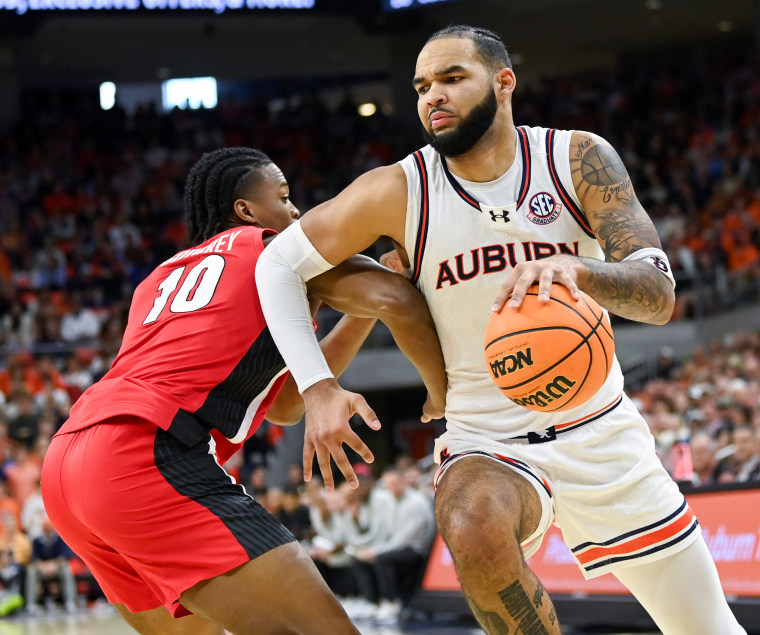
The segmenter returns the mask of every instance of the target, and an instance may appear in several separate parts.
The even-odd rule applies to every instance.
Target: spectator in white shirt
[[[311,525],[315,532],[309,544],[309,553],[331,590],[337,595],[345,597],[355,596],[357,592],[355,583],[350,567],[352,559],[344,552],[349,533],[349,517],[346,511],[346,491],[351,488],[344,482],[336,491],[329,492],[322,487],[317,491],[310,492],[308,498]]]
[[[383,473],[382,484],[393,500],[391,528],[390,534],[383,539],[356,550],[356,559],[362,563],[370,563],[376,581],[380,604],[374,618],[379,622],[395,621],[403,604],[409,601],[426,559],[435,533],[435,522],[431,499],[407,484],[402,473],[395,468],[389,468]],[[362,588],[361,577],[367,574],[367,568],[359,566],[356,570],[359,576],[357,580]]]
[[[68,342],[77,342],[95,339],[99,335],[101,327],[101,321],[95,312],[83,305],[81,293],[78,291],[73,291],[70,296],[70,311],[65,314],[61,321],[61,335],[64,340]]]
[[[22,528],[31,541],[43,534],[43,524],[47,517],[41,493],[40,484],[38,479],[34,492],[24,500],[21,510],[21,520]]]

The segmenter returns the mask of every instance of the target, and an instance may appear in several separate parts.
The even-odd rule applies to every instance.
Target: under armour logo
[[[505,223],[508,223],[510,220],[508,216],[509,214],[509,210],[506,209],[502,210],[498,210],[502,213],[497,213],[497,210],[488,210],[491,217],[491,220],[495,222],[500,219]]]
[[[650,256],[655,266],[663,272],[668,274],[668,267],[667,263],[660,258],[655,256]]]

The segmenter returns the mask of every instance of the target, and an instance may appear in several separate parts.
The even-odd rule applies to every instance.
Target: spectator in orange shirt
[[[755,195],[749,203],[747,209],[749,215],[755,222],[756,226],[760,227],[760,187],[755,191]]]
[[[757,246],[753,243],[749,234],[744,230],[732,232],[731,237],[731,247],[726,249],[728,256],[728,268],[730,272],[735,273],[739,272],[752,273],[752,270],[757,268],[760,261],[760,251]]]
[[[45,388],[45,383],[48,379],[56,389],[65,389],[66,385],[60,372],[50,356],[45,355],[36,358],[34,366],[39,379],[33,391],[34,395],[40,392]]]
[[[27,354],[15,354],[8,357],[6,368],[0,371],[0,388],[6,397],[9,397],[13,391],[22,388],[33,394],[41,384],[41,380],[38,373],[32,363],[31,356]]]

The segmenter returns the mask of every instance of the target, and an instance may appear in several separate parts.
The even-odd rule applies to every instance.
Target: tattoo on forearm
[[[511,617],[518,623],[518,628],[517,633],[522,633],[525,635],[549,635],[548,631],[541,621],[541,619],[526,592],[518,579],[515,582],[499,592],[499,596]]]
[[[583,259],[590,272],[587,292],[597,299],[613,313],[632,320],[645,321],[664,310],[671,294],[670,282],[655,269],[646,263],[633,262],[626,268],[611,267],[606,263],[592,259]]]
[[[501,616],[494,612],[486,611],[477,606],[469,597],[468,599],[469,603],[474,615],[479,623],[488,635],[509,635],[510,631],[509,627],[505,622]]]
[[[602,212],[596,214],[596,234],[605,254],[605,259],[609,262],[615,262],[620,261],[637,250],[653,246],[659,248],[661,244],[655,229],[642,207],[638,204],[630,210],[613,210]]]

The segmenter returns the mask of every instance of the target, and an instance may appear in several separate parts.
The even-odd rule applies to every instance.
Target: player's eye
[[[428,90],[429,89],[428,86],[419,86],[417,89],[418,94],[421,95],[425,94]]]

